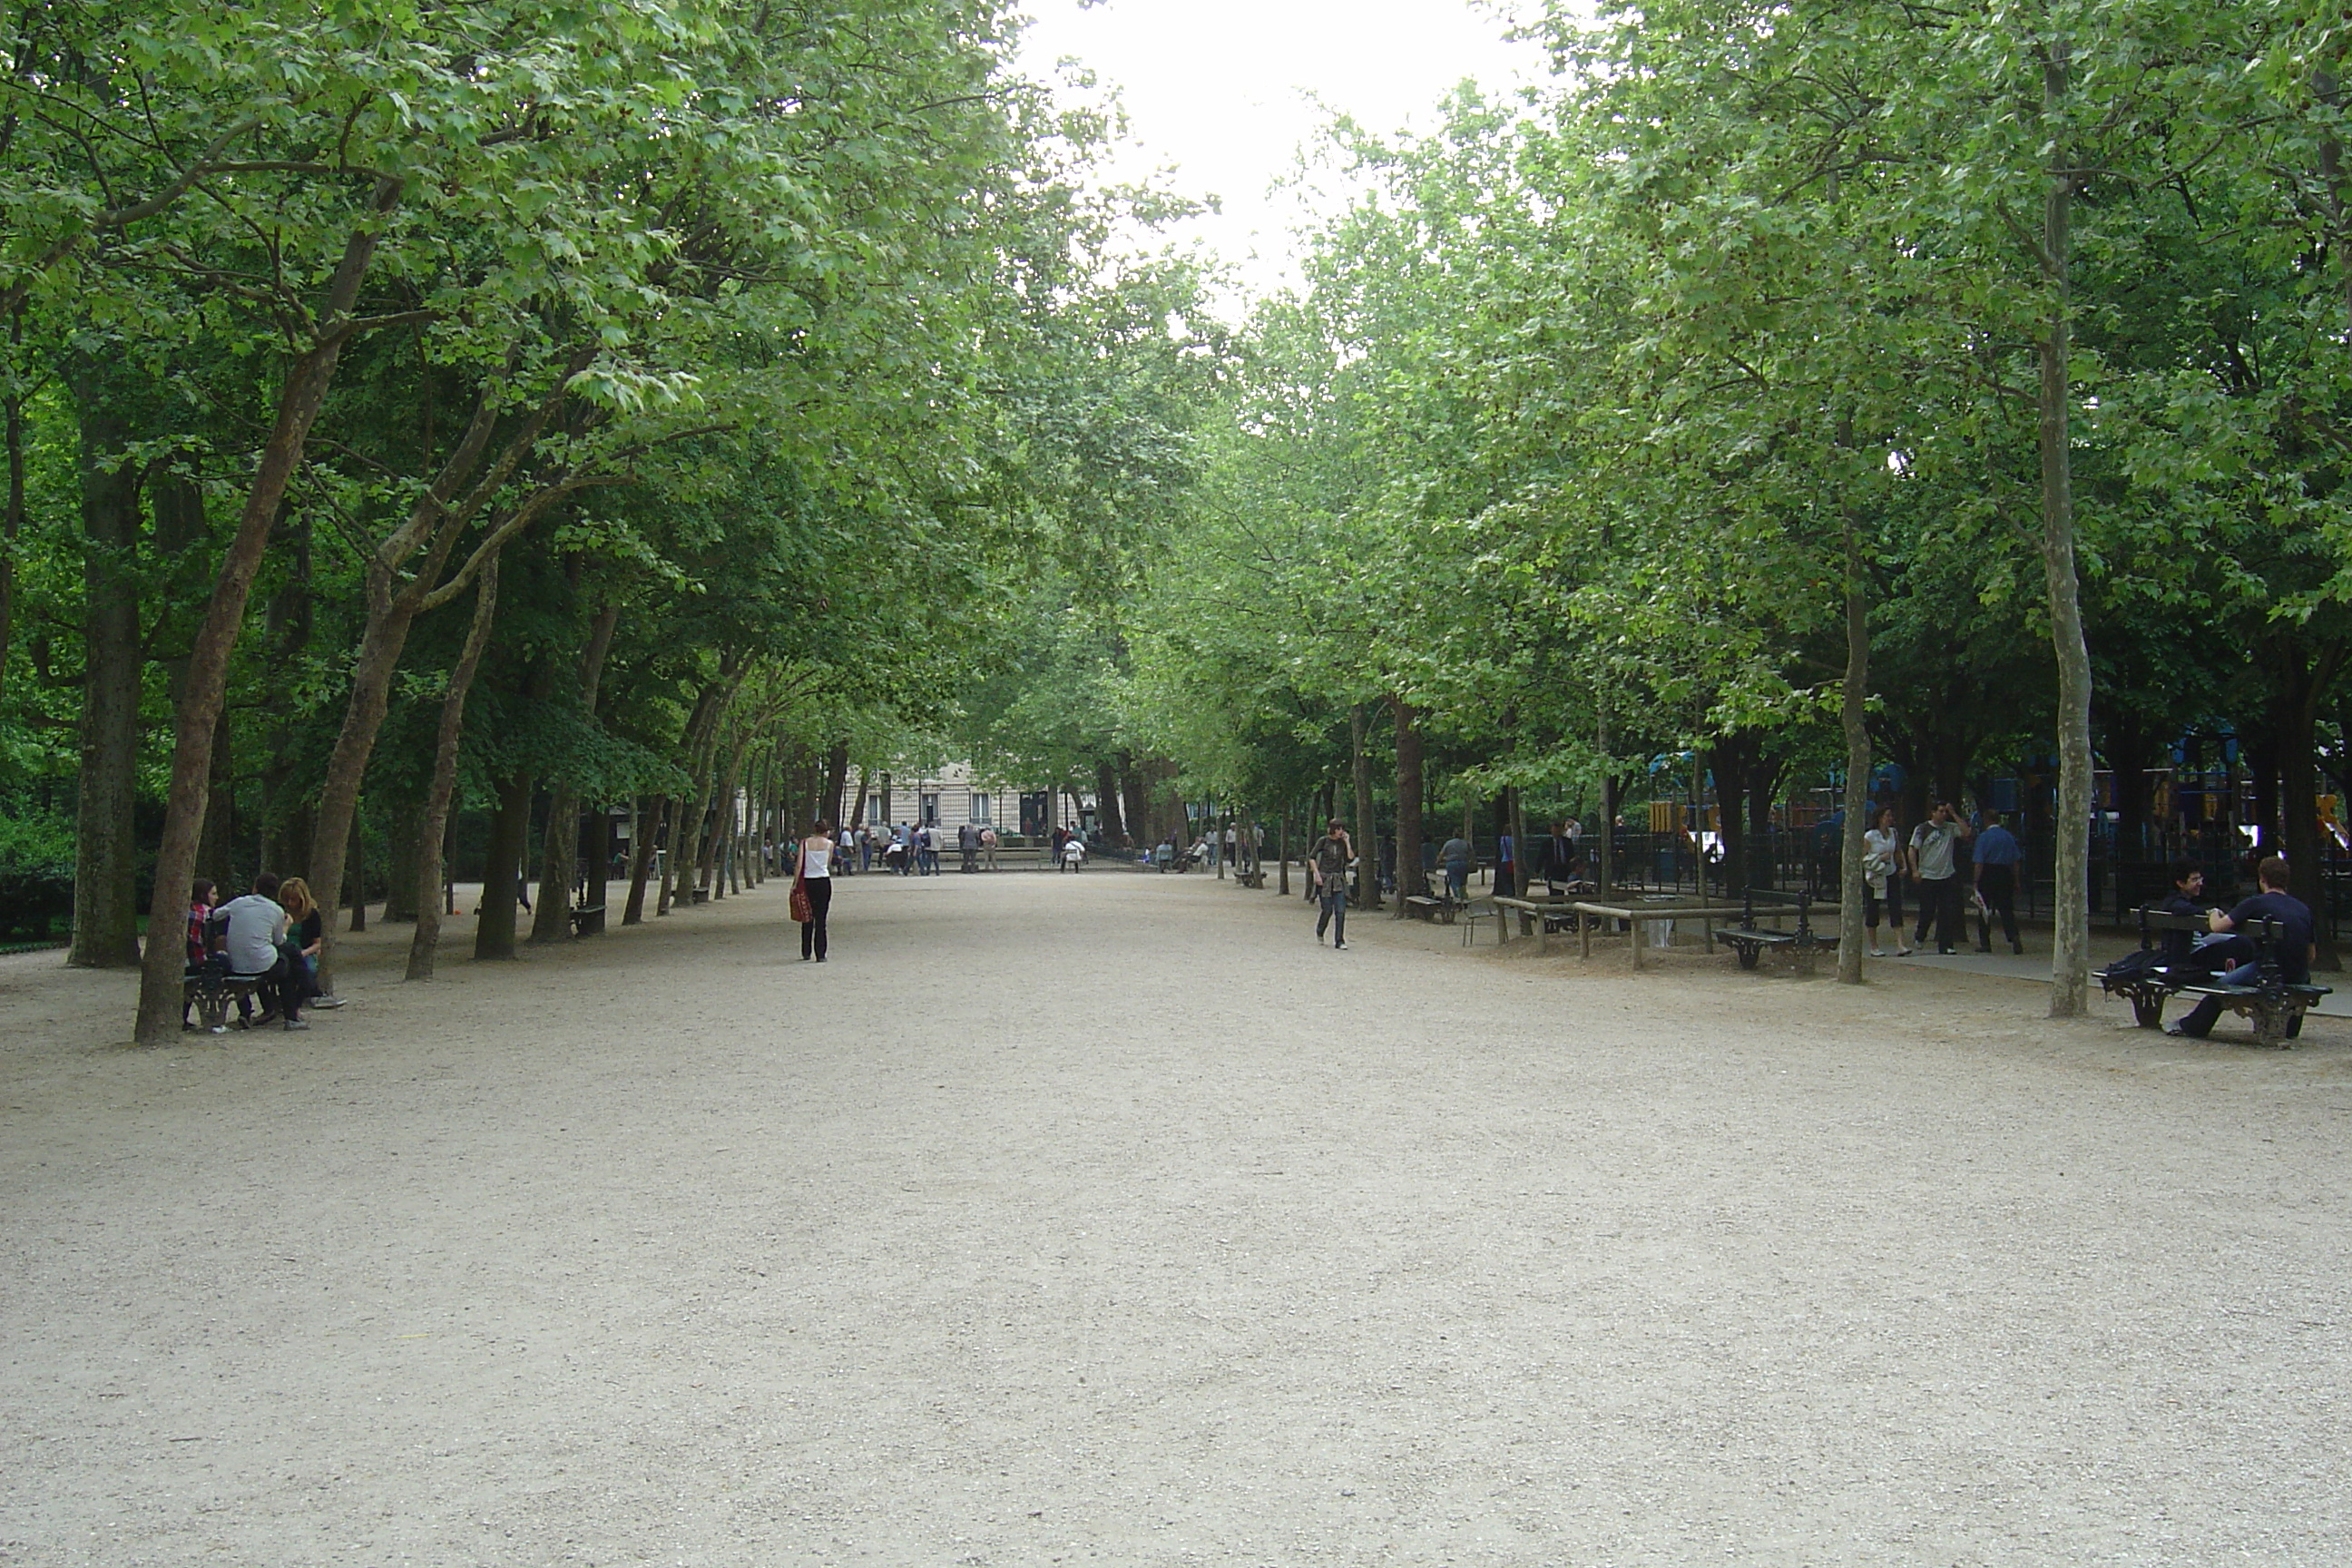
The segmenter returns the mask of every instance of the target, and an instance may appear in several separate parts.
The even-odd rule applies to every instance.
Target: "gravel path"
[[[1207,880],[1097,871],[847,883],[830,964],[799,964],[781,888],[507,965],[448,964],[430,987],[391,979],[401,927],[360,939],[344,1011],[312,1030],[130,1050],[128,979],[63,973],[50,955],[0,960],[0,1563],[950,1564],[2326,1563],[2352,1560],[2346,1132],[2352,1128],[2352,1025],[2316,1019],[2296,1052],[2168,1042],[2099,1019],[2048,1025],[2043,987],[1885,965],[1867,990],[1735,973],[1723,960],[1675,955],[1647,976],[1360,916],[1346,954],[1316,946],[1301,905]]]

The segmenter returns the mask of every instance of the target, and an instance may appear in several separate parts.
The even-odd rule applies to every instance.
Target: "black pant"
[[[1951,952],[1964,936],[1965,925],[1960,879],[1956,875],[1942,879],[1918,879],[1916,883],[1920,901],[1919,920],[1914,945],[1924,945],[1931,921],[1935,927],[1938,952]]]
[[[832,890],[832,880],[830,877],[806,879],[802,885],[809,901],[810,918],[801,928],[802,954],[803,958],[825,959],[827,948],[827,918]]]
[[[1334,945],[1343,945],[1347,897],[1342,889],[1320,898],[1320,910],[1317,926],[1317,933],[1319,939],[1328,927]]]
[[[2013,868],[2006,865],[1986,865],[1979,868],[1978,889],[1988,909],[1978,915],[1979,948],[1990,950],[1991,917],[1998,915],[2005,939],[2015,949],[2020,942],[2014,909],[2015,896],[2015,876]]]

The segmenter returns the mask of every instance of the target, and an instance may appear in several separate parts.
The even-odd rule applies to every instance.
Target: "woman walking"
[[[832,891],[832,858],[835,848],[826,822],[819,818],[801,840],[797,855],[796,883],[808,898],[809,919],[801,924],[802,961],[825,962],[827,950],[827,917]]]

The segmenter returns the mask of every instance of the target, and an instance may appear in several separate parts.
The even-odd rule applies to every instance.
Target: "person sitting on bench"
[[[286,910],[275,900],[280,885],[277,875],[264,871],[256,878],[253,891],[223,906],[221,912],[227,921],[226,943],[231,974],[257,977],[257,988],[264,992],[263,1024],[281,1016],[287,1029],[307,1029],[310,1026],[299,1017],[300,998],[295,987],[284,984],[289,970],[278,946],[289,922]],[[255,1026],[250,994],[239,993],[240,1019],[247,1028]]]
[[[2199,938],[2194,931],[2184,930],[2161,931],[2160,959],[2167,971],[2214,970],[2227,952],[2227,945]],[[2204,874],[2200,862],[2183,858],[2173,862],[2169,873],[2175,890],[2161,905],[2163,914],[2206,919],[2221,911],[2203,896]]]
[[[2288,984],[2308,984],[2314,922],[2310,909],[2286,891],[2289,867],[2284,858],[2273,856],[2262,860],[2257,871],[2262,891],[2245,900],[2225,915],[2215,911],[2207,918],[2213,932],[2230,932],[2247,921],[2269,919],[2282,922],[2286,931],[2274,954],[2283,978]],[[2223,1009],[2223,999],[2207,995],[2168,1033],[2181,1037],[2206,1037]],[[2226,986],[2251,986],[2261,983],[2261,964],[2250,959],[2223,973],[2217,984]]]

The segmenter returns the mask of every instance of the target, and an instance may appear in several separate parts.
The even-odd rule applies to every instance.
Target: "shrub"
[[[75,859],[74,836],[69,820],[47,813],[0,804],[0,941],[45,940],[60,922],[69,921],[72,908]]]

